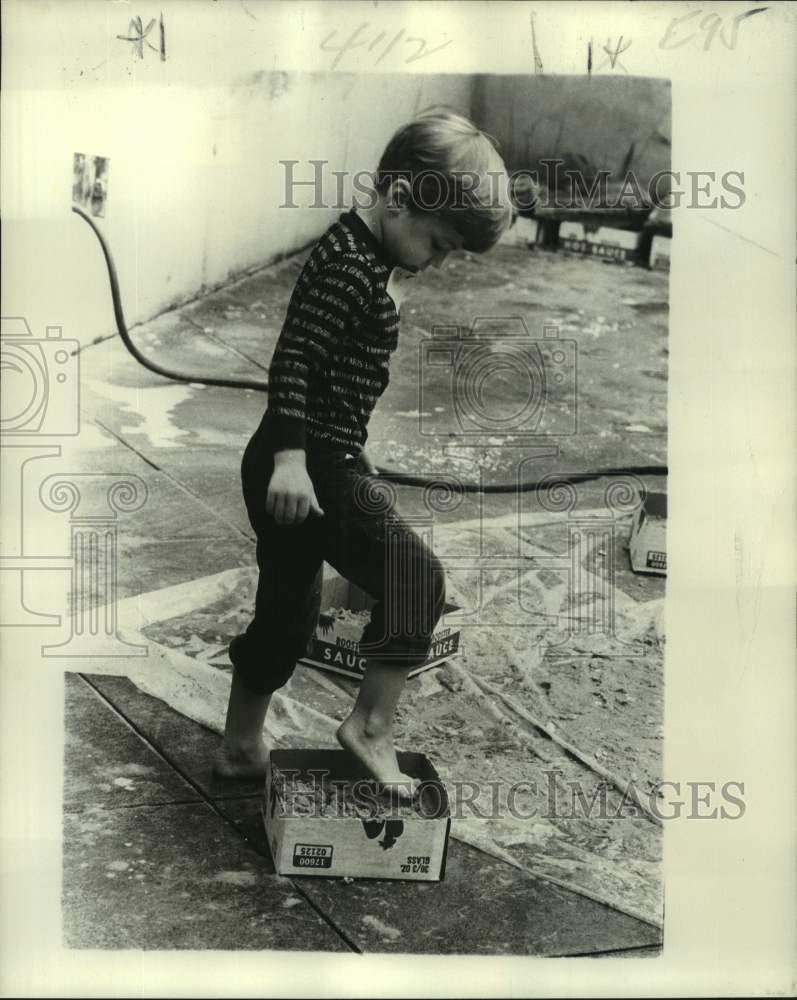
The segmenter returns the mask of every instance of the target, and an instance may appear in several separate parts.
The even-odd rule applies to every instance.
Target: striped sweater
[[[297,280],[269,368],[269,395],[266,416],[276,449],[318,446],[359,451],[366,441],[368,421],[376,403],[389,383],[389,357],[397,346],[399,322],[395,304],[386,289],[393,264],[381,244],[355,212],[350,210],[333,223],[314,247]]]

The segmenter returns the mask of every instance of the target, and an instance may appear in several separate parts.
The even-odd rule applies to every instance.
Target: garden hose
[[[461,483],[458,478],[444,474],[432,477],[411,474],[392,469],[378,468],[378,478],[397,484],[428,488],[451,486],[455,492],[470,493],[509,493],[548,490],[560,484],[575,484],[609,477],[634,476],[665,476],[668,471],[666,466],[611,467],[589,472],[548,475],[539,480],[492,484]],[[183,373],[168,369],[152,361],[142,354],[131,340],[124,317],[116,268],[107,241],[91,217],[78,206],[73,205],[72,210],[84,219],[94,232],[100,244],[108,271],[114,314],[118,332],[127,350],[142,366],[163,377],[179,382],[228,388],[249,389],[265,393],[269,390],[267,381],[217,378]]]

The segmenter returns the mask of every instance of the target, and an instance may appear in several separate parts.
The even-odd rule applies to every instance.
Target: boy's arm
[[[269,371],[269,419],[278,451],[299,451],[305,448],[305,427],[308,385],[312,374],[321,368],[334,349],[350,331],[360,325],[371,300],[371,283],[365,266],[355,258],[346,258],[326,267],[313,283],[290,308],[276,346]]]

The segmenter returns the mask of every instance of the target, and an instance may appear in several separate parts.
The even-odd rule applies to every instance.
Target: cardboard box
[[[671,244],[671,239],[665,236],[657,235],[652,238],[649,262],[651,269],[669,270],[670,266]]]
[[[535,244],[539,241],[540,226],[537,221],[528,217],[519,215],[515,219],[512,225],[502,236],[500,242],[507,245],[526,246]]]
[[[441,881],[444,876],[451,820],[447,792],[431,762],[423,754],[398,752],[401,771],[421,780],[417,808],[368,807],[367,802],[378,803],[375,794],[367,795],[371,782],[363,783],[350,756],[343,750],[316,750],[273,750],[269,757],[262,811],[266,833],[276,872],[282,875],[392,879],[418,881]],[[325,791],[333,797],[341,786],[355,789],[362,786],[364,807],[359,815],[345,815],[321,805]],[[307,792],[308,787],[316,791],[316,795]]]
[[[562,222],[559,229],[559,246],[564,250],[596,256],[606,260],[621,262],[634,260],[641,235],[634,231],[601,226],[595,231],[587,231],[583,224],[578,222]]]
[[[318,627],[304,657],[300,658],[300,663],[340,674],[359,681],[362,677],[369,661],[359,651],[359,641],[374,603],[371,597],[325,564],[321,606],[322,612]],[[444,626],[435,631],[426,661],[409,671],[408,677],[411,678],[446,661],[455,655],[459,649],[460,630]],[[460,610],[455,604],[446,603],[443,614]]]
[[[649,493],[637,511],[633,522],[629,544],[630,557],[632,569],[636,572],[666,575],[666,534],[667,496],[663,493]]]

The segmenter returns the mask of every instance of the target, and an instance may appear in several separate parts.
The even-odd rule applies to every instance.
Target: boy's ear
[[[389,213],[395,214],[408,207],[410,203],[411,188],[407,179],[403,177],[398,177],[391,181],[390,185],[387,192],[387,208]]]

